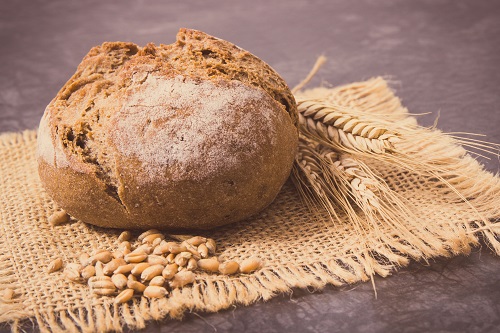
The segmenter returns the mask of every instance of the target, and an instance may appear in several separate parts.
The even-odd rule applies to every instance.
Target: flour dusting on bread
[[[122,109],[113,116],[112,144],[116,146],[120,154],[137,158],[143,163],[143,167],[151,178],[146,180],[161,179],[166,168],[171,172],[168,180],[191,177],[202,178],[207,177],[216,172],[234,167],[243,160],[242,154],[251,155],[258,149],[257,145],[268,141],[275,146],[275,118],[277,114],[275,102],[261,90],[247,86],[238,81],[225,82],[197,81],[181,76],[170,78],[149,75],[142,84],[133,86],[128,91],[129,96]],[[247,110],[257,104],[259,109]]]

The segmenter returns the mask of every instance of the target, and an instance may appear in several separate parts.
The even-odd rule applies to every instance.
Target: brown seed
[[[201,244],[206,242],[208,240],[204,237],[200,236],[195,236],[186,240],[186,242],[192,245],[197,247],[198,246]]]
[[[89,266],[91,265],[84,267],[81,272],[81,276],[86,280],[87,280],[92,277],[96,274],[96,270],[94,266]]]
[[[80,281],[81,276],[80,275],[80,274],[82,267],[80,264],[74,263],[68,263],[64,269],[64,274],[65,278],[71,281],[76,281],[74,282]]]
[[[154,255],[149,255],[147,259],[147,262],[153,265],[158,264],[165,266],[169,263],[167,259],[165,257],[152,254]]]
[[[101,263],[105,264],[109,262],[113,259],[113,256],[111,252],[106,250],[105,251],[99,252],[95,254],[89,258],[90,264],[93,265],[98,261],[103,262]]]
[[[140,234],[137,238],[139,242],[142,242],[144,238],[152,234],[160,234],[162,233],[158,230],[154,229],[150,229]]]
[[[124,241],[119,244],[118,249],[119,250],[125,253],[128,249],[129,252],[126,254],[130,253],[131,249],[131,245],[129,241]]]
[[[161,243],[155,247],[153,251],[154,256],[155,255],[159,255],[164,254],[170,251],[169,250],[168,244],[164,243],[164,244]]]
[[[61,269],[63,265],[63,262],[61,258],[57,258],[50,262],[47,268],[48,273],[52,273],[57,271]]]
[[[163,286],[165,283],[165,278],[162,276],[156,276],[150,280],[149,285],[152,286]]]
[[[132,237],[132,233],[129,231],[123,231],[119,236],[117,240],[119,241],[117,242],[129,241]]]
[[[253,257],[243,261],[240,265],[240,272],[246,274],[250,273],[260,268],[262,264],[261,260],[257,258]]]
[[[136,252],[132,252],[126,255],[125,256],[124,258],[126,262],[131,263],[139,263],[147,259],[148,255],[148,254],[143,251],[140,251]]]
[[[195,278],[195,276],[193,272],[186,270],[177,273],[169,284],[171,288],[181,288],[188,284],[190,284],[194,282]]]
[[[112,273],[117,274],[125,274],[130,273],[135,266],[137,264],[128,264],[120,266]]]
[[[178,271],[179,266],[177,264],[173,263],[166,266],[162,272],[162,275],[164,278],[169,280],[173,278]]]
[[[67,222],[70,220],[70,216],[63,210],[56,212],[49,216],[48,221],[51,226],[57,226]]]
[[[138,278],[134,275],[133,274],[129,274],[128,276],[128,280],[131,281],[138,281]]]
[[[146,288],[147,287],[143,284],[137,281],[128,280],[127,285],[127,287],[132,289],[136,291],[137,292],[142,293]]]
[[[94,280],[89,284],[91,288],[96,289],[116,289],[114,284],[111,280]]]
[[[4,290],[0,298],[0,302],[1,304],[2,300],[5,302],[11,301],[15,294],[15,293],[13,289],[8,288]]]
[[[161,243],[162,239],[161,238],[158,238],[154,239],[154,240],[151,245],[152,245],[153,248],[155,248]]]
[[[208,258],[208,253],[209,251],[206,245],[207,244],[200,244],[197,249],[198,253],[199,253],[201,258]]]
[[[139,263],[135,265],[135,266],[131,271],[132,274],[136,276],[140,276],[144,270],[151,266],[149,263],[145,262],[141,263]]]
[[[176,254],[187,251],[187,250],[185,247],[185,246],[178,244],[174,242],[170,242],[168,248],[170,253]]]
[[[103,266],[104,266],[102,262],[98,261],[97,263],[96,261],[95,268],[95,276],[104,276],[105,274],[103,272]]]
[[[134,289],[125,289],[117,295],[114,301],[115,304],[120,304],[125,303],[132,299],[134,293]]]
[[[180,266],[186,266],[189,260],[190,258],[191,260],[192,254],[189,252],[182,252],[178,254],[177,254],[174,260],[175,263]]]
[[[106,275],[112,275],[115,270],[119,267],[123,265],[126,265],[126,263],[124,259],[113,259],[103,267],[103,273]]]
[[[108,250],[102,249],[93,249],[90,255],[91,256],[93,256],[99,253],[107,251]]]
[[[141,280],[144,281],[148,281],[157,276],[161,275],[164,268],[164,266],[159,264],[148,267],[144,270],[141,275]]]
[[[214,255],[216,252],[216,244],[215,240],[211,239],[212,238],[207,238],[206,245],[210,254]]]
[[[90,288],[94,294],[101,295],[112,295],[116,290],[114,283],[112,282],[110,277],[106,276],[107,279],[104,279],[104,277],[99,277],[93,276],[95,277],[90,278],[88,282]]]
[[[107,276],[94,276],[88,279],[90,280],[86,281],[90,288],[91,287],[96,283],[99,281],[107,281],[112,282],[111,279],[111,277]]]
[[[131,253],[143,252],[149,255],[150,254],[152,253],[153,249],[154,248],[150,245],[146,243],[139,246],[134,250]]]
[[[172,264],[173,262],[174,264],[175,258],[175,254],[171,253],[166,257],[166,258],[168,262]]]
[[[144,290],[143,295],[149,298],[159,298],[163,297],[167,294],[167,290],[163,287],[157,286],[152,286],[150,285]]]
[[[226,275],[229,275],[237,273],[239,269],[239,265],[237,262],[233,261],[226,261],[228,262],[221,263],[219,266],[219,272]]]
[[[82,266],[85,266],[89,264],[89,260],[90,256],[88,253],[84,252],[81,252],[79,256],[79,260]]]
[[[112,251],[113,258],[118,259],[123,259],[124,257],[124,253],[122,251],[118,250],[117,250],[113,252]]]
[[[145,244],[145,243],[149,244],[153,244],[154,241],[159,238],[161,240],[162,240],[166,237],[163,234],[159,233],[156,233],[145,236],[142,240],[142,243]]]
[[[191,258],[191,260],[190,258],[187,264],[186,269],[189,270],[193,271],[197,269],[198,265],[197,264],[197,260],[195,258]]]
[[[204,259],[200,259],[198,262],[198,268],[208,272],[218,272],[219,267],[219,263],[217,259],[218,258],[213,257],[212,258]]]
[[[201,258],[200,254],[197,250],[197,247],[194,246],[189,243],[186,242],[188,241],[186,241],[182,243],[182,247],[183,245],[186,249],[188,253],[189,251],[192,255],[192,256],[198,260]]]
[[[121,289],[125,288],[127,285],[128,280],[126,276],[123,274],[114,274],[111,278],[112,281],[116,288]]]

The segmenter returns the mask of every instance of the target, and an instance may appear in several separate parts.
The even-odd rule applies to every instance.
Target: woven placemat
[[[484,170],[476,161],[435,131],[435,140],[425,145],[424,152],[434,149],[458,153],[451,166],[465,170],[469,176],[453,183],[473,205],[463,202],[453,191],[432,179],[395,168],[375,159],[364,161],[396,191],[419,218],[418,224],[409,221],[407,227],[420,241],[411,244],[395,230],[381,224],[377,232],[361,236],[340,212],[340,222],[333,223],[327,214],[319,209],[313,212],[305,205],[291,181],[287,182],[274,202],[266,209],[252,219],[200,234],[216,239],[223,260],[240,260],[254,256],[260,257],[265,264],[261,270],[249,275],[224,276],[215,274],[199,274],[193,286],[174,290],[168,298],[149,300],[143,297],[122,305],[113,304],[113,298],[92,295],[87,286],[69,282],[63,278],[62,273],[47,274],[46,269],[51,260],[59,256],[66,262],[76,261],[80,251],[90,252],[96,248],[116,248],[119,231],[101,229],[78,221],[55,227],[49,225],[46,218],[58,209],[44,191],[39,180],[35,158],[36,131],[0,135],[0,295],[8,288],[15,290],[13,299],[0,298],[0,322],[9,322],[16,331],[25,320],[35,321],[41,331],[99,331],[120,330],[124,325],[142,329],[148,320],[181,316],[186,310],[217,311],[235,304],[248,305],[256,301],[269,299],[278,293],[286,292],[295,287],[321,288],[327,284],[338,286],[369,280],[372,272],[384,277],[413,259],[424,260],[434,257],[466,254],[482,240],[499,255],[500,247],[498,239],[500,210],[500,179]],[[369,111],[375,103],[392,116],[412,119],[382,78],[374,79],[327,90],[331,99]],[[359,244],[369,244],[369,255]],[[486,222],[478,218],[479,214],[486,218]]]

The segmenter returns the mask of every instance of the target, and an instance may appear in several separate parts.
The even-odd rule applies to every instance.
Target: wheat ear
[[[419,174],[428,178],[434,178],[444,186],[448,187],[460,200],[468,205],[477,215],[485,229],[492,227],[492,222],[485,218],[469,200],[471,188],[466,188],[464,184],[469,184],[474,180],[459,166],[466,165],[468,158],[466,150],[462,148],[457,140],[432,128],[425,128],[403,121],[399,122],[379,120],[358,110],[343,107],[321,100],[299,100],[298,104],[300,127],[301,132],[308,137],[334,149],[338,152],[350,153],[359,158],[373,158],[403,170]],[[497,147],[481,141],[475,146],[483,149],[485,145],[491,150]],[[500,247],[494,241],[490,242],[496,252],[500,252]],[[492,237],[489,233],[486,238]]]
[[[385,238],[388,230],[398,231],[399,236],[410,241],[412,245],[404,251],[409,255],[415,257],[421,257],[425,258],[436,252],[446,253],[441,243],[432,241],[425,243],[421,239],[433,239],[431,233],[425,230],[419,230],[419,217],[414,214],[405,200],[388,186],[384,179],[378,176],[361,160],[347,153],[340,153],[337,160],[330,159],[332,148],[319,145],[320,154],[326,157],[322,162],[330,171],[330,175],[324,174],[334,179],[339,192],[348,193],[348,199],[356,204],[362,212],[362,216],[366,229],[375,232],[378,237]],[[404,225],[401,221],[405,221]]]
[[[355,231],[363,237],[368,237],[369,233],[379,239],[385,239],[384,243],[399,248],[400,252],[416,258],[426,258],[437,251],[444,254],[446,253],[441,243],[437,242],[424,243],[421,239],[436,239],[428,230],[418,230],[418,219],[399,196],[380,178],[373,174],[364,163],[345,153],[339,154],[330,148],[301,138],[296,163],[298,167],[294,173],[294,179],[302,178],[306,181],[295,180],[301,194],[306,196],[308,205],[315,206],[318,202],[333,217],[338,218],[336,211],[342,212],[347,218]],[[398,231],[399,237],[408,240],[411,245],[403,246],[392,239],[389,231]],[[371,252],[367,244],[362,244],[364,251]],[[404,225],[399,221],[404,221],[411,226],[411,230]]]
[[[382,123],[362,113],[355,110],[331,103],[326,103],[316,100],[302,100],[298,99],[297,104],[299,115],[299,124],[302,132],[311,137],[332,145],[338,150],[356,150],[377,153],[382,153],[394,151],[394,144],[400,140],[398,133],[391,131]]]

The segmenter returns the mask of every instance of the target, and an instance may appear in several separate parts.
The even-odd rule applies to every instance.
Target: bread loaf
[[[270,67],[252,54],[228,42],[195,30],[181,29],[174,44],[156,46],[151,43],[142,48],[132,43],[114,42],[92,48],[79,65],[76,72],[48,105],[39,125],[37,156],[40,178],[46,190],[56,203],[77,219],[102,227],[143,229],[154,228],[175,230],[182,229],[207,229],[244,219],[260,211],[272,202],[289,175],[297,147],[297,113],[294,98],[283,79]]]

